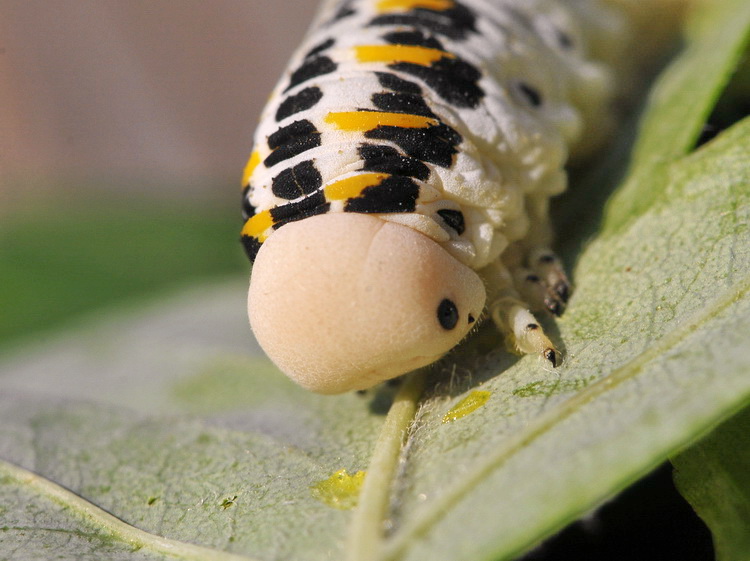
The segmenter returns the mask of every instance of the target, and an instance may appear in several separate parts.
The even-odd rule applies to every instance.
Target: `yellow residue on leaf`
[[[468,396],[463,399],[446,413],[442,419],[442,423],[449,423],[455,421],[468,415],[477,409],[485,405],[492,393],[488,391],[481,391],[477,390],[471,392]]]
[[[329,478],[318,482],[311,486],[311,493],[313,497],[331,507],[346,510],[354,508],[357,504],[359,495],[366,473],[363,471],[358,471],[352,475],[348,474],[344,468],[332,474]]]

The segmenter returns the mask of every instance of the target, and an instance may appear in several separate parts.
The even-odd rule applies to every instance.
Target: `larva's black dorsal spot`
[[[442,99],[459,108],[476,108],[485,94],[478,84],[481,74],[474,66],[457,57],[455,58],[442,58],[429,66],[420,65],[412,63],[402,62],[389,65],[392,69],[412,75],[422,80]]]
[[[454,156],[457,152],[457,146],[462,140],[460,135],[449,126],[442,124],[419,128],[407,128],[391,126],[381,126],[365,133],[365,138],[390,141],[400,147],[407,155],[427,163],[431,163],[448,169],[452,164]]]
[[[421,94],[422,90],[420,86],[417,83],[406,80],[392,73],[382,72],[376,72],[376,75],[381,86],[392,91],[404,93]]]
[[[288,200],[293,200],[312,193],[320,189],[322,182],[322,178],[320,173],[316,168],[312,160],[307,160],[289,168],[285,169],[272,179],[272,190],[273,194],[280,198]]]
[[[329,38],[324,41],[320,43],[312,48],[305,54],[304,58],[307,59],[314,57],[331,48],[335,43],[335,38]]]
[[[465,230],[465,222],[463,214],[461,211],[453,209],[442,209],[437,211],[437,214],[442,218],[446,225],[456,231],[458,235],[462,235]]]
[[[399,13],[388,13],[376,17],[368,24],[372,26],[409,26],[427,31],[456,40],[464,40],[469,33],[476,32],[476,17],[471,10],[459,2],[455,2],[453,7],[445,10],[434,10],[418,7],[407,12]]]
[[[449,299],[446,298],[441,301],[437,309],[437,317],[438,321],[443,328],[447,330],[451,330],[455,328],[458,322],[459,316],[459,312],[455,303]]]
[[[442,43],[434,37],[417,30],[409,30],[407,31],[397,31],[384,34],[383,39],[392,44],[418,46],[440,50],[444,50]]]
[[[266,167],[271,167],[276,164],[320,145],[320,134],[312,123],[307,120],[299,120],[277,130],[268,137],[268,146],[272,151],[263,162]]]
[[[287,223],[303,219],[312,216],[320,214],[325,214],[330,208],[330,203],[327,202],[322,191],[318,191],[313,193],[301,200],[277,206],[271,209],[270,213],[273,220],[273,226],[275,230]]]
[[[423,97],[417,94],[390,92],[383,93],[376,93],[372,95],[372,101],[375,107],[386,112],[393,112],[411,114],[429,117],[436,117],[427,105]]]
[[[242,246],[248,258],[253,263],[262,244],[256,237],[248,236],[241,236],[241,242]]]
[[[525,82],[517,82],[517,88],[520,94],[527,104],[535,108],[540,107],[543,103],[543,98],[539,90]]]
[[[347,200],[345,207],[345,212],[374,213],[400,213],[413,212],[416,207],[416,202],[419,196],[419,187],[410,177],[391,176],[386,178],[378,184],[363,189],[361,195]]]
[[[342,3],[342,4],[328,23],[331,24],[341,20],[345,18],[350,17],[356,14],[356,10],[352,6],[354,2],[350,0]]]
[[[364,143],[359,146],[358,151],[363,160],[363,164],[362,171],[378,172],[411,177],[422,180],[428,180],[430,173],[429,168],[419,160],[414,158],[402,155],[392,146]]]
[[[289,85],[285,88],[284,92],[288,91],[296,86],[316,77],[332,73],[336,70],[338,65],[327,56],[318,56],[305,60],[301,66],[296,69],[291,73]]]
[[[288,97],[279,105],[274,119],[278,122],[290,116],[309,109],[316,105],[322,99],[323,94],[319,87],[309,87],[302,90],[296,94]]]

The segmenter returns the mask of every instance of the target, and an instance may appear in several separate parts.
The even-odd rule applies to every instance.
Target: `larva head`
[[[467,333],[483,309],[486,295],[483,283],[475,272],[452,257],[437,243],[411,228],[364,214],[332,213],[311,217],[284,225],[263,244],[253,266],[248,302],[250,324],[261,346],[281,370],[304,387],[316,392],[330,394],[366,388],[435,361],[457,344]]]

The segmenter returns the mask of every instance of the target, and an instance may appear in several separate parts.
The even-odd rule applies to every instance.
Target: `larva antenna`
[[[365,388],[434,362],[464,338],[481,314],[486,296],[483,282],[474,271],[454,258],[437,243],[413,229],[366,214],[348,213],[329,213],[284,225],[263,244],[254,263],[248,297],[248,309],[251,326],[261,346],[281,370],[304,387],[320,393],[330,394]]]

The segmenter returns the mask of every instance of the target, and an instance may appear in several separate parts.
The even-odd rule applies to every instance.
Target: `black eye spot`
[[[539,91],[535,88],[523,82],[519,82],[517,85],[519,91],[523,96],[530,106],[534,107],[540,107],[542,104],[542,97]]]
[[[454,302],[448,299],[443,299],[439,305],[437,311],[437,317],[440,324],[445,330],[452,330],[457,325],[459,317],[458,309]]]

